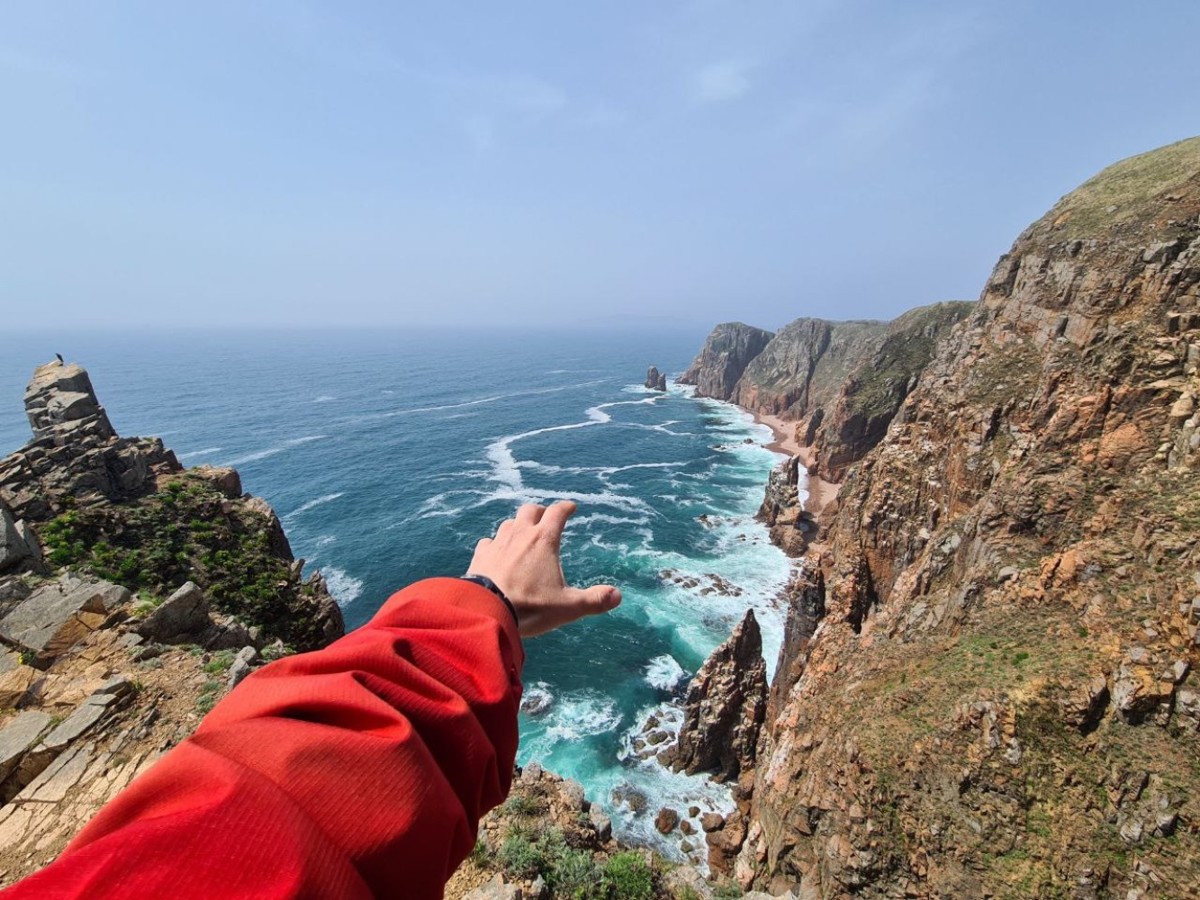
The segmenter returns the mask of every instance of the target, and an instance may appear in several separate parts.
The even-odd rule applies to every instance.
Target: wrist
[[[500,587],[488,576],[468,571],[459,579],[477,584],[489,591],[503,603],[512,617],[515,624],[520,628],[520,621],[515,607],[512,602]]]

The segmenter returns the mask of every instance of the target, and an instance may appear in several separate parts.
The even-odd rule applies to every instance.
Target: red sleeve
[[[456,579],[430,579],[395,594],[368,624],[321,651],[280,660],[251,675],[209,714],[197,731],[102,809],[53,864],[1,893],[2,900],[140,897],[366,898],[371,897],[441,898],[445,881],[474,846],[478,819],[507,795],[518,741],[517,722],[523,649],[510,612],[486,588]]]

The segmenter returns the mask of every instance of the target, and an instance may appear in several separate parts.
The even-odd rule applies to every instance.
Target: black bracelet
[[[512,616],[515,624],[519,625],[519,619],[515,608],[509,599],[494,581],[486,576],[477,574],[468,573],[460,577],[460,579],[480,585],[492,593],[502,601]]]

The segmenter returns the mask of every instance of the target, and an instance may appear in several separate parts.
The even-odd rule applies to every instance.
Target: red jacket
[[[524,654],[513,619],[502,603],[485,588],[457,579],[430,579],[395,594],[368,624],[320,651],[279,660],[250,676],[206,717],[199,729],[104,807],[54,863],[1,893],[0,900],[71,898],[440,898],[447,879],[475,845],[478,819],[507,795],[518,741],[517,718]]]

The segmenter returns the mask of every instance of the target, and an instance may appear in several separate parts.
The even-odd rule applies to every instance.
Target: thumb
[[[580,616],[597,614],[609,611],[619,605],[621,601],[621,593],[616,587],[609,585],[597,585],[584,589],[571,588],[571,604]]]

